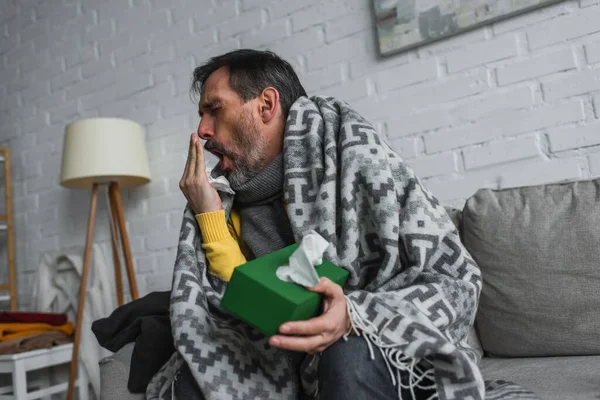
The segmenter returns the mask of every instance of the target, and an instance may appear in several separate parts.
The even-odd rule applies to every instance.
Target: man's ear
[[[279,100],[279,95],[278,90],[272,87],[269,87],[264,89],[260,95],[260,110],[259,110],[263,123],[267,124],[276,117],[280,107]]]

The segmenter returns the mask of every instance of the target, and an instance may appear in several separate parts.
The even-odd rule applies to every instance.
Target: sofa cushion
[[[600,355],[600,341],[597,336],[600,331],[600,180],[498,190],[481,189],[464,205],[462,225],[464,243],[482,270],[483,286],[476,322],[482,346],[486,353],[498,356]]]
[[[130,364],[134,343],[129,343],[112,355],[101,360],[100,363],[100,371],[101,385],[100,400],[142,400],[146,397],[144,393],[134,394],[128,391],[127,385],[129,376]]]
[[[529,358],[483,358],[480,364],[480,369],[485,380],[495,379],[511,381],[537,394],[543,400],[587,400],[600,398],[600,356],[579,356],[577,357],[551,357]]]

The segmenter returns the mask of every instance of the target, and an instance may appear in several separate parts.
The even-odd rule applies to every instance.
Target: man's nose
[[[199,123],[197,132],[200,138],[205,139],[203,140],[208,140],[214,136],[214,131],[211,125],[208,120],[208,118],[202,118]]]

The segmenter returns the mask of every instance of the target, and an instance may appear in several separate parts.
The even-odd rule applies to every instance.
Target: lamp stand
[[[123,284],[121,274],[121,266],[118,251],[119,234],[121,239],[132,301],[139,297],[126,227],[119,186],[117,182],[110,182],[109,187],[109,217],[115,276],[117,300],[119,306],[124,305]],[[67,400],[73,400],[75,381],[77,373],[79,348],[81,336],[81,329],[87,289],[87,281],[92,247],[97,201],[97,194],[100,184],[94,183],[92,189],[84,258],[77,315],[73,350],[70,371]]]

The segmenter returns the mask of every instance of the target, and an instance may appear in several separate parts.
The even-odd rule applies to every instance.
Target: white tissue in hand
[[[276,272],[277,277],[283,281],[295,283],[305,287],[315,287],[319,282],[319,277],[314,267],[322,263],[323,254],[329,245],[327,241],[315,231],[310,231],[302,240],[298,248],[292,254],[289,259],[289,265],[284,265],[278,268]]]
[[[229,181],[224,177],[226,176],[220,176],[216,178],[213,178],[209,176],[208,180],[211,185],[218,191],[220,191],[228,193],[233,195],[236,193],[231,189]]]
[[[222,175],[214,179],[209,172],[209,168],[207,164],[206,170],[208,181],[215,189],[215,190],[231,194],[231,195],[235,195],[235,193],[231,187],[229,182],[226,177]]]

